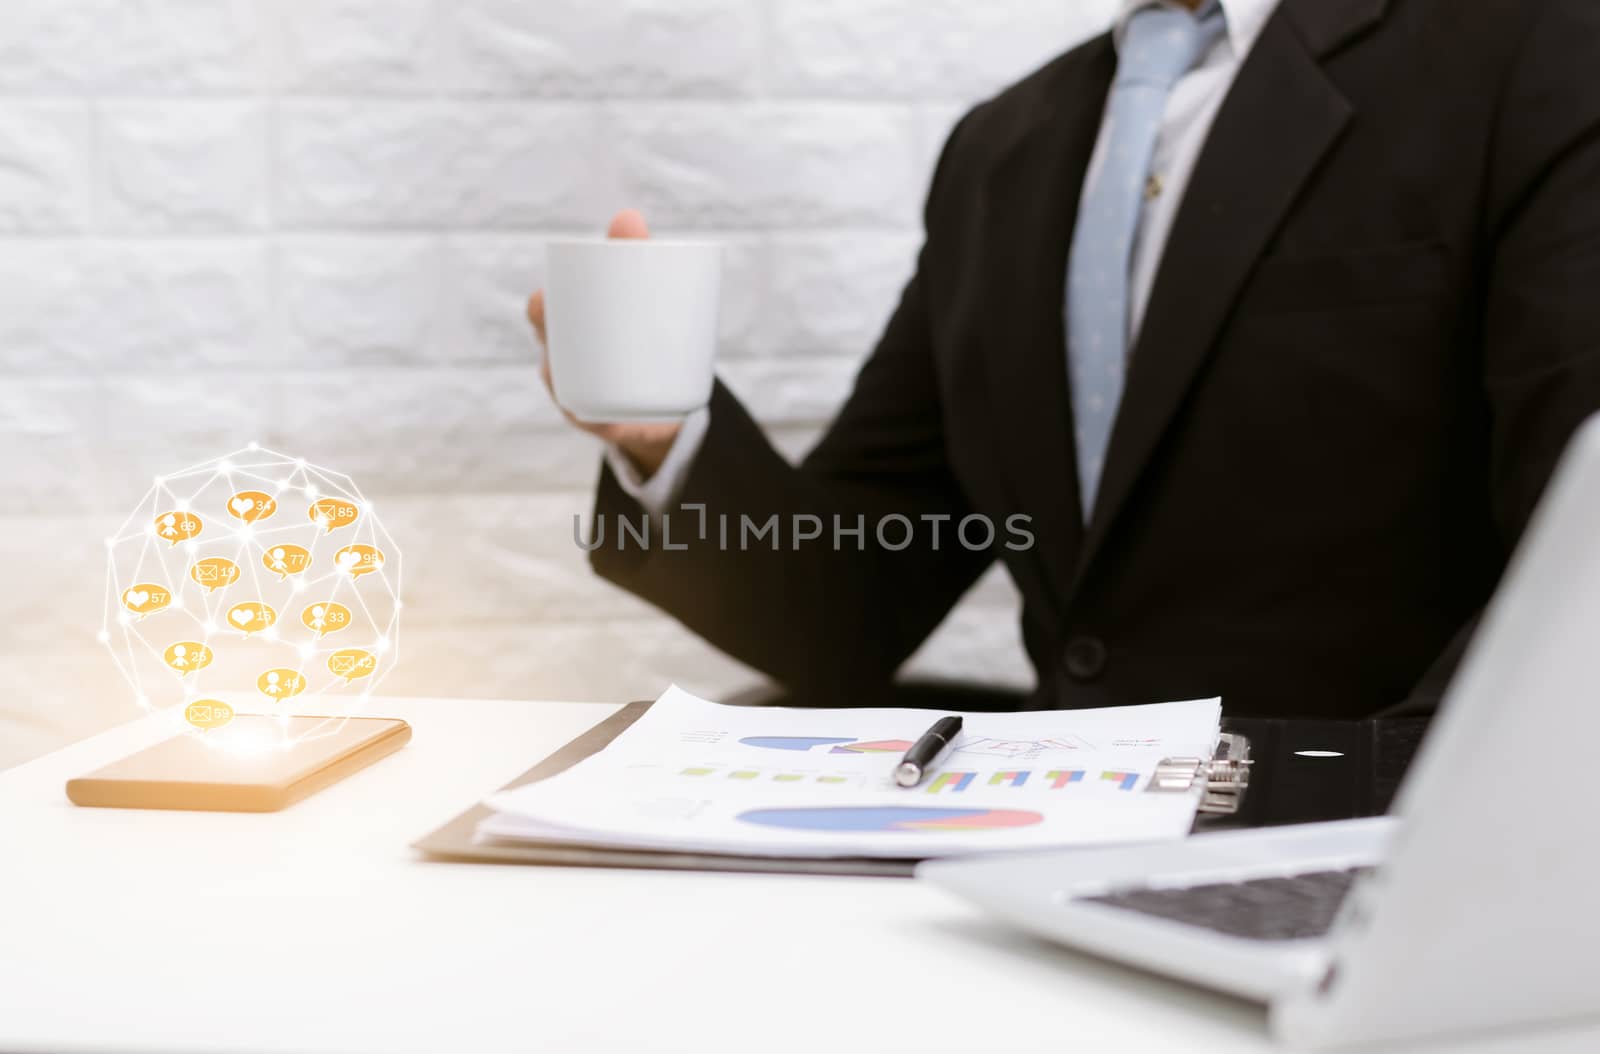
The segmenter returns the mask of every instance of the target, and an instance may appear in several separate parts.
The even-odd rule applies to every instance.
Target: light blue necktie
[[[1224,15],[1214,0],[1196,13],[1170,6],[1148,6],[1132,14],[1118,47],[1118,68],[1104,115],[1102,159],[1083,190],[1070,256],[1066,301],[1067,349],[1083,517],[1090,519],[1124,385],[1129,343],[1131,262],[1154,147],[1171,89],[1225,31]]]

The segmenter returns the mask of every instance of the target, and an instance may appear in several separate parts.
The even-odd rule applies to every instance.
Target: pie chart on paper
[[[854,737],[772,736],[752,736],[739,739],[742,745],[760,748],[802,752],[819,747],[829,747],[828,753],[841,754],[895,753],[902,754],[912,746],[912,741],[902,739],[867,741],[860,741]]]
[[[847,742],[846,744],[832,747],[829,753],[841,754],[886,753],[903,754],[911,748],[913,743],[907,740],[880,740],[863,742]]]
[[[791,736],[752,736],[742,738],[739,742],[744,745],[760,748],[803,752],[818,746],[853,743],[855,737],[813,737]]]
[[[831,806],[827,807],[766,808],[746,811],[737,815],[739,821],[755,825],[805,831],[889,833],[920,833],[946,831],[969,831],[1022,827],[1040,823],[1043,818],[1040,813],[1028,810],[981,808],[949,808],[910,806]]]

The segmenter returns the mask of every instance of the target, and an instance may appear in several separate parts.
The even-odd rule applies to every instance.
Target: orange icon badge
[[[237,604],[230,608],[227,614],[228,623],[230,627],[243,633],[246,637],[274,625],[277,620],[277,612],[270,606],[260,601],[251,601]]]
[[[356,543],[342,548],[335,553],[335,565],[341,571],[350,575],[354,578],[382,569],[385,561],[383,552],[370,544]]]
[[[349,607],[335,602],[321,602],[307,606],[302,612],[301,621],[306,627],[316,633],[319,639],[329,633],[347,629],[351,623],[351,613]]]
[[[121,600],[127,610],[137,615],[142,619],[148,615],[164,609],[172,604],[172,593],[163,586],[149,583],[139,583],[122,592]]]
[[[273,545],[262,554],[262,564],[270,571],[278,575],[280,581],[286,580],[288,576],[305,572],[311,566],[311,554],[305,547],[293,544]]]
[[[359,510],[354,503],[340,499],[325,498],[316,501],[308,507],[308,517],[326,533],[353,524],[359,517]]]
[[[305,690],[306,684],[304,677],[296,670],[288,668],[276,668],[263,672],[257,679],[257,689],[270,698],[285,699],[299,694]]]
[[[181,641],[171,645],[163,652],[163,659],[169,668],[179,672],[181,676],[186,676],[211,664],[214,656],[212,650],[203,643],[194,641]]]
[[[224,557],[209,557],[196,562],[189,570],[190,577],[209,592],[231,585],[238,580],[240,570],[237,564]]]
[[[228,500],[227,508],[230,515],[247,523],[251,523],[271,517],[277,510],[276,498],[264,492],[255,490],[237,492]]]
[[[370,676],[376,668],[376,657],[370,652],[359,649],[344,649],[333,653],[328,660],[328,669],[337,676],[343,677],[347,685],[358,678]]]
[[[234,711],[230,705],[219,700],[203,699],[189,704],[185,709],[184,716],[188,723],[203,730],[219,728],[229,723],[234,718]]]
[[[203,531],[203,523],[199,517],[189,512],[173,511],[160,514],[154,522],[157,536],[168,541],[170,545],[175,545],[179,542],[192,539]]]

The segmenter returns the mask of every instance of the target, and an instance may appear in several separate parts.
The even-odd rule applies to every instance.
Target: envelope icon
[[[330,671],[337,675],[344,675],[352,672],[355,668],[355,661],[353,656],[347,656],[335,655],[330,662]]]
[[[207,705],[194,704],[187,709],[186,718],[193,723],[206,723],[212,720],[212,708]]]
[[[197,566],[198,581],[202,583],[215,582],[218,580],[218,567],[212,563],[211,565],[203,564]]]

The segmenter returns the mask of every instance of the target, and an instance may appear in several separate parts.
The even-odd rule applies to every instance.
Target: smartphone
[[[411,740],[411,727],[403,720],[388,718],[238,715],[228,725],[196,735],[183,734],[154,745],[82,777],[67,781],[68,799],[79,806],[179,810],[266,812],[280,810],[392,753]]]

